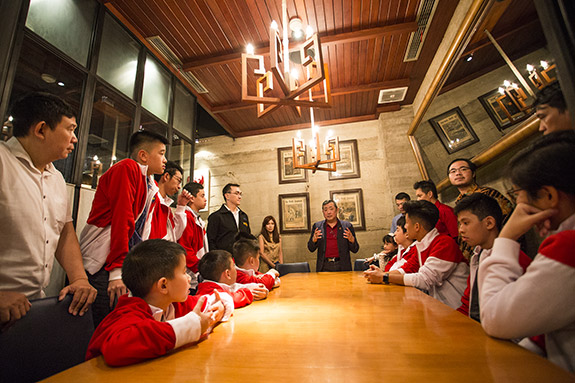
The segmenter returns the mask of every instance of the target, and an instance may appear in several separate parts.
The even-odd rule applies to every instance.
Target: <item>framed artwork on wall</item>
[[[278,165],[278,175],[279,183],[282,184],[290,183],[307,182],[308,178],[307,171],[304,169],[297,169],[293,167],[293,156],[292,147],[282,147],[277,149]],[[307,162],[307,157],[306,159],[304,155],[304,162]]]
[[[279,202],[280,233],[284,234],[297,233],[309,233],[311,229],[310,216],[309,193],[296,193],[294,194],[281,194],[278,196]]]
[[[361,178],[360,170],[357,140],[349,140],[339,141],[340,161],[336,163],[337,168],[337,172],[329,172],[329,180],[334,180],[356,178]]]
[[[454,153],[479,141],[477,136],[471,127],[468,121],[458,106],[440,115],[433,117],[429,121],[440,140],[449,154]]]
[[[508,97],[501,98],[501,94],[497,89],[478,97],[478,99],[487,113],[498,129],[502,131],[527,117],[527,114],[519,109]],[[497,100],[500,98],[501,103],[503,104],[513,119],[511,121]]]
[[[349,221],[353,225],[355,230],[365,230],[365,220],[362,188],[352,189],[334,191],[330,191],[330,199],[334,200],[338,206],[338,219]]]

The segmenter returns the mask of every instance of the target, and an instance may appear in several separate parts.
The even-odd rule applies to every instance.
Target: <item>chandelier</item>
[[[313,108],[331,108],[331,95],[327,65],[323,61],[320,39],[310,26],[305,27],[305,41],[299,42],[304,36],[304,29],[300,18],[294,17],[288,23],[286,0],[282,0],[282,36],[275,20],[270,25],[270,39],[269,56],[270,70],[266,70],[263,54],[255,54],[254,46],[248,45],[247,52],[242,54],[242,101],[256,103],[258,119],[284,106],[290,108],[297,117],[301,117],[301,108],[309,108],[313,139],[308,146],[300,137],[292,139],[293,164],[295,168],[315,170],[336,171],[336,162],[340,160],[339,151],[339,138],[329,136],[322,145],[320,141],[318,128],[315,124]],[[313,88],[321,88],[322,94],[314,100]],[[290,48],[290,29],[292,33],[292,40],[295,46]],[[308,148],[311,162],[306,163]]]

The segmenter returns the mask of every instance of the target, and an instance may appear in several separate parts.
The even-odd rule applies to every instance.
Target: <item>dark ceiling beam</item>
[[[363,84],[347,87],[333,89],[331,93],[332,97],[375,90],[396,88],[409,86],[410,79],[406,78],[404,79],[392,80],[367,84]],[[220,105],[211,107],[211,111],[216,114],[251,108],[255,106],[255,103],[239,102],[239,103]],[[323,96],[323,93],[318,93],[313,96],[319,98]]]
[[[328,46],[336,44],[348,43],[380,37],[388,35],[409,33],[414,32],[417,28],[417,22],[402,23],[366,29],[332,35],[319,36],[322,46]],[[229,53],[189,60],[183,63],[183,71],[190,71],[209,66],[227,64],[241,59],[241,55],[244,51],[244,47],[233,52]],[[255,49],[255,53],[259,55],[264,55],[269,54],[269,42],[266,42],[265,45],[260,45]]]

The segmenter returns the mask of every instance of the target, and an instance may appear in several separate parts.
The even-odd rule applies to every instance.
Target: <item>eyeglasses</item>
[[[181,177],[173,176],[174,179],[179,183],[183,182],[182,181],[182,178]]]
[[[507,194],[516,198],[518,194],[518,192],[523,190],[525,189],[519,188],[514,188],[516,189],[511,189],[507,190]]]
[[[464,167],[457,168],[453,168],[449,170],[449,174],[454,174],[458,172],[462,173],[465,172],[469,171],[470,169],[469,167],[463,166]]]
[[[233,194],[238,196],[242,196],[243,193],[239,191],[235,191],[237,192],[229,192],[225,194]]]

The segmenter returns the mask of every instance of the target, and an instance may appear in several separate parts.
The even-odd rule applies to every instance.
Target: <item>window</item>
[[[129,97],[134,99],[134,88],[136,76],[140,46],[110,15],[106,14],[104,21],[103,33],[101,46],[98,63],[97,75]]]
[[[99,177],[115,163],[129,156],[129,140],[133,127],[133,118],[135,111],[135,106],[123,97],[102,84],[98,84],[95,92],[91,123],[87,143],[86,157],[83,162],[82,184],[89,185],[93,188],[97,186]]]
[[[175,162],[182,167],[184,171],[182,183],[182,186],[191,181],[191,168],[192,148],[192,144],[185,139],[176,132],[174,132],[173,135],[171,147],[169,151],[169,157],[168,159]]]
[[[186,90],[182,84],[177,83],[176,87],[174,109],[173,127],[176,129],[189,139],[193,139],[193,131],[195,115],[195,97]]]
[[[83,66],[87,66],[88,55],[97,7],[97,2],[93,0],[31,0],[26,22],[26,26],[41,37],[65,53]]]
[[[169,114],[169,110],[171,99],[171,76],[152,56],[147,54],[144,73],[144,84],[143,91],[142,106],[159,118],[165,122],[168,122]]]
[[[20,57],[17,66],[16,74],[10,100],[10,105],[25,94],[34,91],[42,91],[54,94],[62,98],[70,104],[76,112],[76,121],[80,119],[79,113],[81,109],[82,95],[86,74],[37,44],[27,35],[24,39]],[[74,157],[78,151],[78,147],[82,144],[83,137],[78,137],[78,141],[74,152],[67,159],[55,161],[54,164],[58,170],[62,172],[67,182],[72,182],[72,176]],[[76,134],[79,134],[77,129]]]

